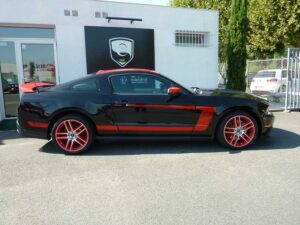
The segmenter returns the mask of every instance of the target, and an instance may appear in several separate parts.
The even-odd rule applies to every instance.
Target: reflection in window
[[[70,89],[74,91],[92,91],[90,92],[100,91],[99,84],[99,79],[95,78],[94,79],[90,79],[78,82],[72,85],[71,85]]]
[[[55,65],[54,54],[54,49],[53,44],[23,44],[21,45],[23,65],[24,81],[25,83],[36,82],[56,83]]]
[[[167,81],[159,79],[158,78],[151,75],[139,74],[135,74],[133,75],[125,75],[113,76],[111,79],[112,85],[115,93],[139,94],[167,94],[167,91],[170,86],[171,88],[171,83]]]

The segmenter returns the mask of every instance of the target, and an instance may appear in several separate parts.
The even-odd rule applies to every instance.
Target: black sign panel
[[[155,69],[154,39],[154,30],[150,29],[117,28],[107,27],[94,27],[86,26],[85,29],[86,54],[87,64],[87,72],[92,73],[101,70],[120,68],[138,68]]]

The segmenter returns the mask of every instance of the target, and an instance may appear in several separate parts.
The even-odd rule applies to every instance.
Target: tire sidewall
[[[66,154],[72,155],[79,154],[86,151],[86,150],[90,148],[94,141],[95,137],[95,132],[93,127],[89,121],[81,116],[75,115],[67,115],[57,120],[54,125],[51,133],[52,141],[54,145]],[[82,123],[87,129],[89,137],[88,141],[85,147],[79,151],[72,152],[70,151],[66,151],[65,149],[61,148],[59,144],[57,142],[55,134],[58,126],[65,120],[76,120]]]
[[[227,115],[221,120],[217,130],[217,139],[222,146],[229,148],[236,150],[239,150],[247,148],[253,144],[257,139],[258,135],[258,125],[257,121],[251,114],[244,111],[237,111],[230,113]],[[253,138],[250,143],[247,144],[247,145],[240,147],[235,147],[227,143],[224,136],[224,128],[227,122],[228,121],[233,117],[240,115],[245,116],[251,119],[254,124],[255,128],[255,133]]]

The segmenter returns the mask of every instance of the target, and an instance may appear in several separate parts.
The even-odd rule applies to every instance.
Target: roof
[[[111,73],[124,72],[143,72],[152,73],[159,74],[159,73],[153,70],[140,68],[121,68],[123,69],[118,69],[104,70],[100,70],[95,74],[100,75]]]
[[[187,10],[192,11],[207,11],[211,12],[218,13],[219,11],[215,9],[195,8],[189,8],[173,6],[169,4],[167,5],[162,5],[150,3],[146,3],[130,2],[126,2],[115,0],[88,0],[90,1],[101,2],[115,4],[119,4],[119,5],[123,4],[132,5],[154,7],[166,8],[173,9]],[[149,2],[151,2],[150,0]]]

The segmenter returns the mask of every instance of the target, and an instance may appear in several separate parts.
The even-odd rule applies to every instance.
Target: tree
[[[281,55],[285,53],[285,49],[290,46],[296,47],[300,47],[300,0],[249,0],[248,16],[249,22],[249,27],[247,48],[248,56],[251,58],[270,58],[277,54]],[[219,45],[219,57],[221,63],[227,60],[226,52],[227,34],[231,0],[172,0],[169,4],[180,7],[197,8],[215,9],[219,10],[220,20]]]
[[[29,62],[29,76],[32,82],[34,79],[35,70],[35,66],[34,62]]]
[[[300,0],[249,0],[249,16],[248,53],[251,58],[270,58],[277,54],[281,55],[285,53],[287,46],[296,46],[300,47]]]
[[[231,6],[231,10],[228,28],[227,54],[227,88],[229,89],[245,91],[246,85],[245,75],[247,54],[246,50],[247,32],[248,28],[247,9],[247,0],[232,0]]]

